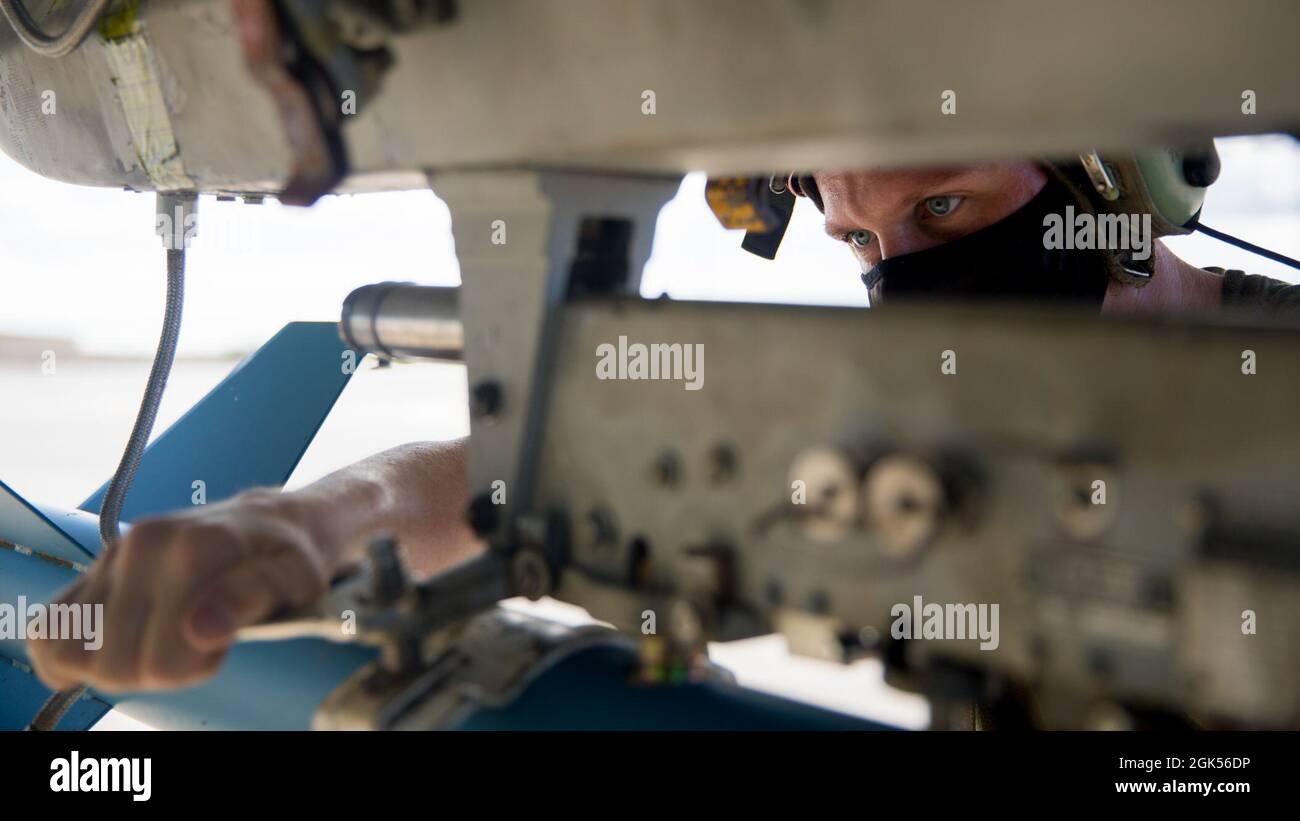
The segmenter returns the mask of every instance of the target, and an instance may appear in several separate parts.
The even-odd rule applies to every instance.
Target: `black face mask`
[[[959,239],[921,251],[885,259],[861,276],[868,289],[879,280],[883,298],[890,302],[918,299],[984,299],[1013,301],[1036,300],[1100,305],[1110,279],[1104,255],[1096,250],[1056,250],[1044,248],[1045,216],[1052,213],[1063,215],[1065,206],[1078,203],[1063,185],[1050,179],[1044,189],[1022,208],[997,223]]]

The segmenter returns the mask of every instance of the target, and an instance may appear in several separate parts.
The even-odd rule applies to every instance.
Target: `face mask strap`
[[[861,279],[863,283],[869,291],[875,287],[883,278],[883,273],[879,270],[878,266],[875,266],[860,274]]]

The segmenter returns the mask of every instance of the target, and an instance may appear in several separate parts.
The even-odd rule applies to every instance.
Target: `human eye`
[[[926,198],[922,205],[928,215],[935,217],[944,217],[949,215],[958,208],[964,200],[963,196],[950,195]]]
[[[868,230],[862,229],[850,231],[843,235],[842,240],[857,249],[864,249],[870,246],[874,238],[874,234]]]

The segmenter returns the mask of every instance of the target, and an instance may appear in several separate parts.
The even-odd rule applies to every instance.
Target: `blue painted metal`
[[[28,602],[44,602],[77,577],[77,572],[69,566],[35,555],[26,555],[4,547],[0,552],[0,602],[16,608],[24,597]],[[16,730],[25,728],[50,692],[29,670],[22,641],[0,637],[0,730]],[[60,726],[73,729],[88,729],[109,710],[108,704],[91,693],[70,710]]]
[[[16,608],[21,596],[31,602],[46,602],[77,577],[78,573],[69,566],[34,555],[25,555],[12,549],[0,548],[0,602]],[[10,659],[26,661],[26,656],[22,640],[6,639],[0,636],[0,654]],[[8,722],[0,722],[0,729],[10,728]],[[0,708],[4,704],[0,698]]]
[[[31,505],[38,510],[64,533],[75,541],[87,553],[88,559],[79,560],[77,564],[89,564],[99,552],[100,541],[98,516],[78,509],[67,509],[29,500]],[[129,532],[129,524],[122,524],[122,533]],[[34,550],[40,550],[36,545],[24,544]]]
[[[655,685],[636,684],[631,681],[637,662],[634,652],[619,646],[599,646],[575,653],[538,678],[524,693],[504,709],[480,710],[463,721],[458,729],[469,730],[878,730],[898,729],[871,721],[743,688],[734,684],[708,682]]]
[[[97,547],[93,550],[71,534],[65,527],[64,515],[43,510],[27,501],[5,483],[0,480],[0,538],[8,542],[42,552],[67,561],[85,564],[93,560]],[[97,534],[94,541],[98,545]]]
[[[24,667],[20,667],[9,661],[0,659],[0,691],[3,695],[0,705],[0,727],[8,729],[19,729],[25,726],[40,709],[52,692]],[[96,723],[111,709],[111,705],[91,693],[87,693],[68,712],[60,723],[59,729],[78,728],[89,728]]]
[[[521,729],[792,729],[859,730],[892,729],[866,720],[727,684],[689,683],[667,686],[647,686],[629,683],[636,657],[622,647],[599,647],[575,654],[542,675],[524,694],[506,709],[479,711],[460,725],[466,730]],[[201,686],[172,692],[113,695],[96,694],[96,698],[149,725],[169,729],[308,729],[314,708],[351,673],[374,657],[373,650],[315,640],[241,644],[234,648],[217,676]],[[46,599],[76,576],[73,570],[36,557],[0,549],[0,601],[15,602],[20,594],[34,601]],[[19,683],[13,688],[0,683],[0,729],[18,729],[29,721],[45,690],[30,674],[12,669],[7,681]],[[89,728],[102,714],[83,704],[79,716],[64,719],[63,729]],[[23,659],[21,644],[0,647],[9,658]]]
[[[185,690],[106,696],[120,712],[155,727],[170,729],[269,730],[309,730],[313,712],[326,696],[353,672],[376,656],[374,650],[356,645],[335,644],[314,638],[287,641],[242,643],[234,648],[213,680]]]
[[[123,521],[191,506],[193,480],[203,479],[208,503],[256,486],[280,486],[287,480],[351,376],[351,368],[344,369],[344,348],[334,323],[291,323],[234,369],[232,373],[147,448],[124,508]],[[312,709],[341,679],[373,655],[366,649],[333,647],[324,642],[302,641],[236,647],[217,678],[202,686],[172,693],[95,697],[156,726],[175,728],[222,727],[306,728]],[[69,561],[87,565],[100,550],[97,515],[107,484],[72,512],[31,504],[6,486],[0,484],[0,539],[35,551],[31,556],[0,546],[0,601],[15,605],[21,596],[32,602],[46,602],[77,576]],[[23,642],[0,640],[0,663],[8,685],[0,684],[0,730],[25,727],[46,690],[26,669]],[[63,729],[87,729],[104,713],[90,701],[83,701],[62,724]]]
[[[122,521],[192,506],[193,481],[203,480],[209,504],[251,487],[283,485],[351,376],[343,370],[345,346],[339,339],[336,323],[291,323],[241,364],[214,389],[150,445],[143,458],[123,508]],[[107,482],[78,507],[82,510],[97,514],[107,490]]]
[[[124,511],[124,520],[190,506],[193,480],[205,480],[208,501],[216,501],[255,485],[281,485],[288,477],[349,378],[341,366],[343,349],[332,323],[297,323],[287,326],[148,447]],[[634,657],[624,649],[603,646],[579,653],[548,670],[508,709],[480,711],[463,723],[463,729],[881,729],[881,725],[730,685],[707,683],[646,687],[628,683]],[[93,693],[77,704],[59,727],[63,729],[89,729],[110,705],[155,727],[170,729],[307,729],[316,706],[351,673],[375,656],[370,649],[315,640],[241,644],[233,649],[215,678],[197,687],[172,692],[113,695]],[[35,551],[32,555],[0,547],[0,602],[47,601],[78,575],[67,561],[83,562],[99,548],[96,517],[106,486],[81,505],[85,513],[34,506],[0,484],[0,538]],[[24,728],[49,692],[28,670],[22,641],[0,642],[0,729]]]

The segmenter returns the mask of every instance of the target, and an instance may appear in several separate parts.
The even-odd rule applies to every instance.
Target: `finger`
[[[92,685],[109,692],[118,692],[141,687],[141,650],[149,618],[155,603],[155,578],[158,572],[158,559],[164,546],[161,541],[141,538],[133,531],[128,541],[123,543],[109,568],[112,590],[104,609],[103,627],[104,641],[99,649],[91,652]]]
[[[199,526],[182,529],[180,533],[160,556],[161,565],[154,584],[154,608],[146,626],[141,649],[140,674],[145,686],[151,688],[174,687],[194,683],[212,675],[224,654],[219,648],[195,646],[187,634],[184,623],[194,603],[211,585],[211,581],[238,564],[246,553],[242,542],[226,528]]]
[[[53,650],[50,642],[31,642],[27,645],[29,659],[34,674],[50,690],[57,691],[76,686],[84,679],[84,667],[78,664],[75,657],[64,658],[62,654]]]
[[[185,621],[186,638],[197,648],[208,650],[229,646],[239,628],[261,622],[283,607],[305,606],[323,594],[327,588],[327,577],[319,558],[296,550],[280,550],[257,557],[229,570],[202,593]]]
[[[64,639],[52,637],[27,641],[26,648],[29,659],[38,678],[52,689],[63,689],[83,683],[90,672],[93,658],[86,647],[86,641],[79,637]],[[102,567],[96,566],[80,576],[54,598],[50,603],[76,605],[102,603],[106,598],[109,585]],[[102,638],[103,622],[99,618],[98,623]]]

